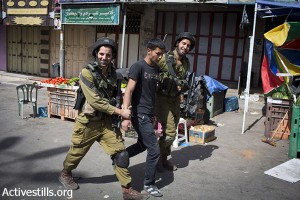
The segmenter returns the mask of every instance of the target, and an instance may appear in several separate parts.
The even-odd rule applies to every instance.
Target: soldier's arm
[[[121,115],[122,117],[126,117],[130,116],[131,113],[130,110],[122,110],[109,104],[109,102],[107,99],[103,98],[96,92],[91,88],[83,83],[81,79],[80,81],[80,84],[82,88],[84,94],[86,98],[86,100],[94,109],[98,111],[103,112],[110,115],[115,114]],[[82,71],[82,75],[85,79],[91,83],[93,83],[93,77],[89,70],[87,69],[83,69]]]

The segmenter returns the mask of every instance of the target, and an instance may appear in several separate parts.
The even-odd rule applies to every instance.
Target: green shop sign
[[[119,21],[120,5],[113,4],[109,5],[105,4],[104,6],[103,4],[99,5],[94,4],[92,5],[87,6],[77,5],[62,5],[61,16],[62,24],[70,24],[91,25],[118,25]]]

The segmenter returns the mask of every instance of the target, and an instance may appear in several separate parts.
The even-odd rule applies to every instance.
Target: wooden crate
[[[76,90],[72,89],[68,89],[56,88],[49,87],[47,88],[48,94],[48,117],[58,116],[59,117],[63,120],[65,120],[65,118],[70,119],[75,119],[78,115],[78,111],[74,109],[73,108],[75,104],[76,98]]]
[[[274,139],[275,138],[278,139],[288,139],[290,134],[291,113],[291,111],[292,101],[284,99],[276,99],[268,98],[267,101],[266,111],[265,124],[265,137],[270,138],[272,137],[275,132]],[[287,113],[287,116],[282,120],[286,113]],[[276,134],[275,131],[276,129],[277,129]]]

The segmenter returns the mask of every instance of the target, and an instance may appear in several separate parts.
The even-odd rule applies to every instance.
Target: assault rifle
[[[117,86],[116,97],[114,98],[112,98],[116,101],[111,104],[114,105],[116,107],[121,109],[122,103],[122,95],[121,86],[123,78],[124,78],[122,74],[118,72],[116,72],[117,74]],[[112,115],[112,127],[118,129],[120,128],[121,122],[121,117],[117,115]]]
[[[193,72],[191,73],[190,74],[188,80],[188,86],[187,97],[184,103],[183,110],[183,115],[186,116],[188,115],[188,111],[190,106],[189,105],[189,104],[191,100],[194,88],[195,78],[195,73]]]

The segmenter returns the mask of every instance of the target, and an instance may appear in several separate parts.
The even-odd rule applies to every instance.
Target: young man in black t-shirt
[[[155,178],[156,168],[160,155],[160,150],[154,128],[155,93],[158,79],[159,69],[158,63],[162,57],[165,51],[165,46],[162,40],[156,38],[149,40],[147,47],[147,53],[144,59],[137,62],[132,65],[129,71],[129,79],[124,96],[123,103],[123,108],[126,109],[131,106],[132,112],[131,121],[125,119],[122,123],[122,129],[125,131],[131,122],[132,124],[138,135],[137,143],[130,146],[126,149],[130,158],[146,150],[147,149],[146,165],[145,169],[144,186],[144,190],[148,193],[153,196],[159,197],[163,196],[162,194],[155,185]]]

